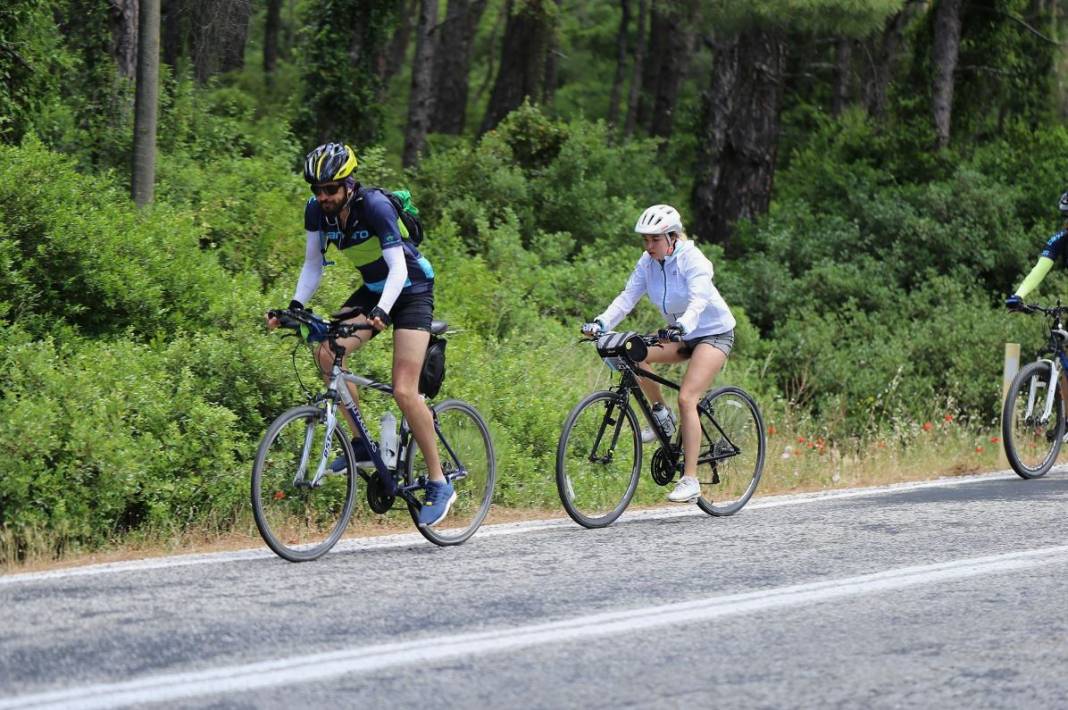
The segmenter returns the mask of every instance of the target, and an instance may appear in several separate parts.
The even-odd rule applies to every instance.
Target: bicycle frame
[[[426,487],[425,477],[421,476],[407,485],[398,485],[393,474],[407,464],[406,458],[410,453],[410,442],[412,435],[406,419],[401,419],[395,468],[391,471],[382,458],[379,445],[370,434],[357,403],[346,385],[350,384],[369,388],[388,395],[393,395],[393,388],[389,385],[343,370],[336,361],[332,370],[330,383],[325,394],[319,396],[316,400],[325,402],[327,422],[327,427],[315,477],[308,485],[316,488],[327,473],[330,453],[330,443],[337,426],[337,412],[339,405],[350,414],[359,434],[364,440],[371,455],[371,460],[380,480],[386,484],[387,495],[398,495],[408,502],[417,505],[421,505],[413,493]],[[433,417],[436,438],[444,447],[454,466],[454,470],[442,472],[450,482],[467,477],[467,470],[440,429],[437,418]],[[306,469],[306,459],[310,455],[311,441],[306,440],[302,455],[302,459],[294,484],[299,485]],[[371,477],[362,470],[356,469],[356,473],[368,483]],[[306,435],[310,438],[312,431],[310,427]]]
[[[627,406],[629,397],[633,395],[661,445],[662,449],[670,458],[673,467],[679,468],[681,450],[677,450],[671,445],[671,441],[663,432],[652,414],[652,407],[641,389],[637,377],[644,377],[676,391],[681,391],[681,386],[620,357],[615,361],[622,375],[621,380],[615,391],[619,394],[621,406]],[[728,444],[729,448],[720,453],[712,451],[710,455],[698,457],[697,464],[712,463],[729,458],[737,454],[741,450],[729,438],[715,418],[709,412],[709,418],[719,433],[720,438]],[[604,433],[602,429],[594,444],[595,451]],[[616,440],[614,439],[608,455],[615,449]],[[698,403],[699,411],[703,404]],[[618,428],[614,437],[618,436]]]

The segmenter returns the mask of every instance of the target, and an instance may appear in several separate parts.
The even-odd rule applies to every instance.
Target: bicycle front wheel
[[[608,391],[600,391],[587,396],[570,412],[565,422],[558,445],[556,467],[556,481],[559,495],[565,510],[574,521],[587,528],[604,527],[614,522],[628,505],[637,487],[642,465],[641,437],[637,417],[619,394]]]
[[[762,417],[754,400],[743,390],[737,387],[727,386],[714,389],[705,396],[697,408],[701,427],[701,446],[698,462],[698,479],[701,485],[701,496],[698,500],[698,507],[712,516],[727,516],[736,513],[746,504],[755,491],[761,477],[765,458],[766,441]]]
[[[252,473],[251,499],[255,521],[266,544],[279,556],[293,562],[309,561],[322,556],[341,538],[353,509],[356,495],[355,476],[347,469],[337,473],[329,470],[329,463],[342,455],[353,461],[351,446],[340,424],[335,427],[330,442],[326,441],[326,413],[322,407],[302,406],[285,411],[270,425],[257,451]],[[324,456],[327,464],[326,474],[316,483],[314,479]]]
[[[1065,432],[1065,407],[1057,382],[1051,382],[1052,368],[1048,362],[1039,361],[1027,365],[1019,371],[1010,386],[1004,404],[1002,418],[1002,431],[1006,455],[1014,471],[1024,479],[1038,478],[1046,474],[1057,460]],[[1053,389],[1053,401],[1049,416],[1045,414],[1048,394]]]
[[[496,477],[495,454],[488,426],[474,407],[459,400],[446,400],[433,407],[438,452],[444,474],[453,484],[457,497],[444,519],[433,526],[417,527],[421,534],[430,541],[441,546],[459,545],[470,538],[483,522],[491,506]],[[413,438],[411,444],[411,452],[407,457],[406,480],[409,484],[422,477],[425,481],[428,474],[424,458]],[[419,507],[409,504],[409,509],[414,521],[418,524]]]

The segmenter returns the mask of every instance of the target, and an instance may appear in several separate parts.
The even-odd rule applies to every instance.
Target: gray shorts
[[[682,348],[678,351],[686,357],[691,356],[696,347],[702,343],[707,343],[720,350],[726,355],[730,355],[734,342],[734,329],[723,333],[704,336],[692,339],[684,339]]]

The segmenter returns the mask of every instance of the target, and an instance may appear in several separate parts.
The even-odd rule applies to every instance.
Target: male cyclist
[[[1068,256],[1068,203],[1068,191],[1060,196],[1058,207],[1064,221],[1061,229],[1049,238],[1036,264],[1028,275],[1011,296],[1007,298],[1005,304],[1008,309],[1012,311],[1021,309],[1023,305],[1023,299],[1039,285],[1052,268],[1055,261],[1059,258],[1063,260]]]
[[[304,176],[314,194],[305,205],[306,258],[289,308],[302,310],[318,288],[326,262],[325,253],[330,244],[352,256],[363,282],[334,315],[348,323],[370,323],[374,329],[338,341],[348,355],[361,348],[371,337],[393,325],[393,358],[392,377],[394,396],[426,461],[429,476],[425,502],[419,514],[419,526],[434,525],[445,517],[457,494],[442,474],[432,415],[418,391],[418,380],[429,341],[432,320],[434,272],[429,262],[406,237],[407,232],[390,200],[377,190],[363,189],[353,175],[358,163],[353,149],[341,143],[327,143],[312,150],[305,158]],[[337,472],[370,459],[367,444],[356,435],[352,441],[356,462],[347,462],[343,456],[331,464]],[[335,354],[325,341],[316,352],[320,369],[325,375],[331,371]],[[268,319],[268,327],[275,328],[280,324],[277,319]],[[355,386],[349,385],[354,399],[358,396]],[[353,432],[358,431],[353,421],[348,419]]]

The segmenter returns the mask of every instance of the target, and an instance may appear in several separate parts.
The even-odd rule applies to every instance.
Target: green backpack
[[[412,201],[411,193],[407,190],[390,191],[379,187],[363,187],[360,191],[357,199],[362,200],[367,191],[374,190],[385,196],[396,210],[407,233],[407,237],[415,246],[419,246],[425,238],[425,232],[419,216],[419,211]]]

